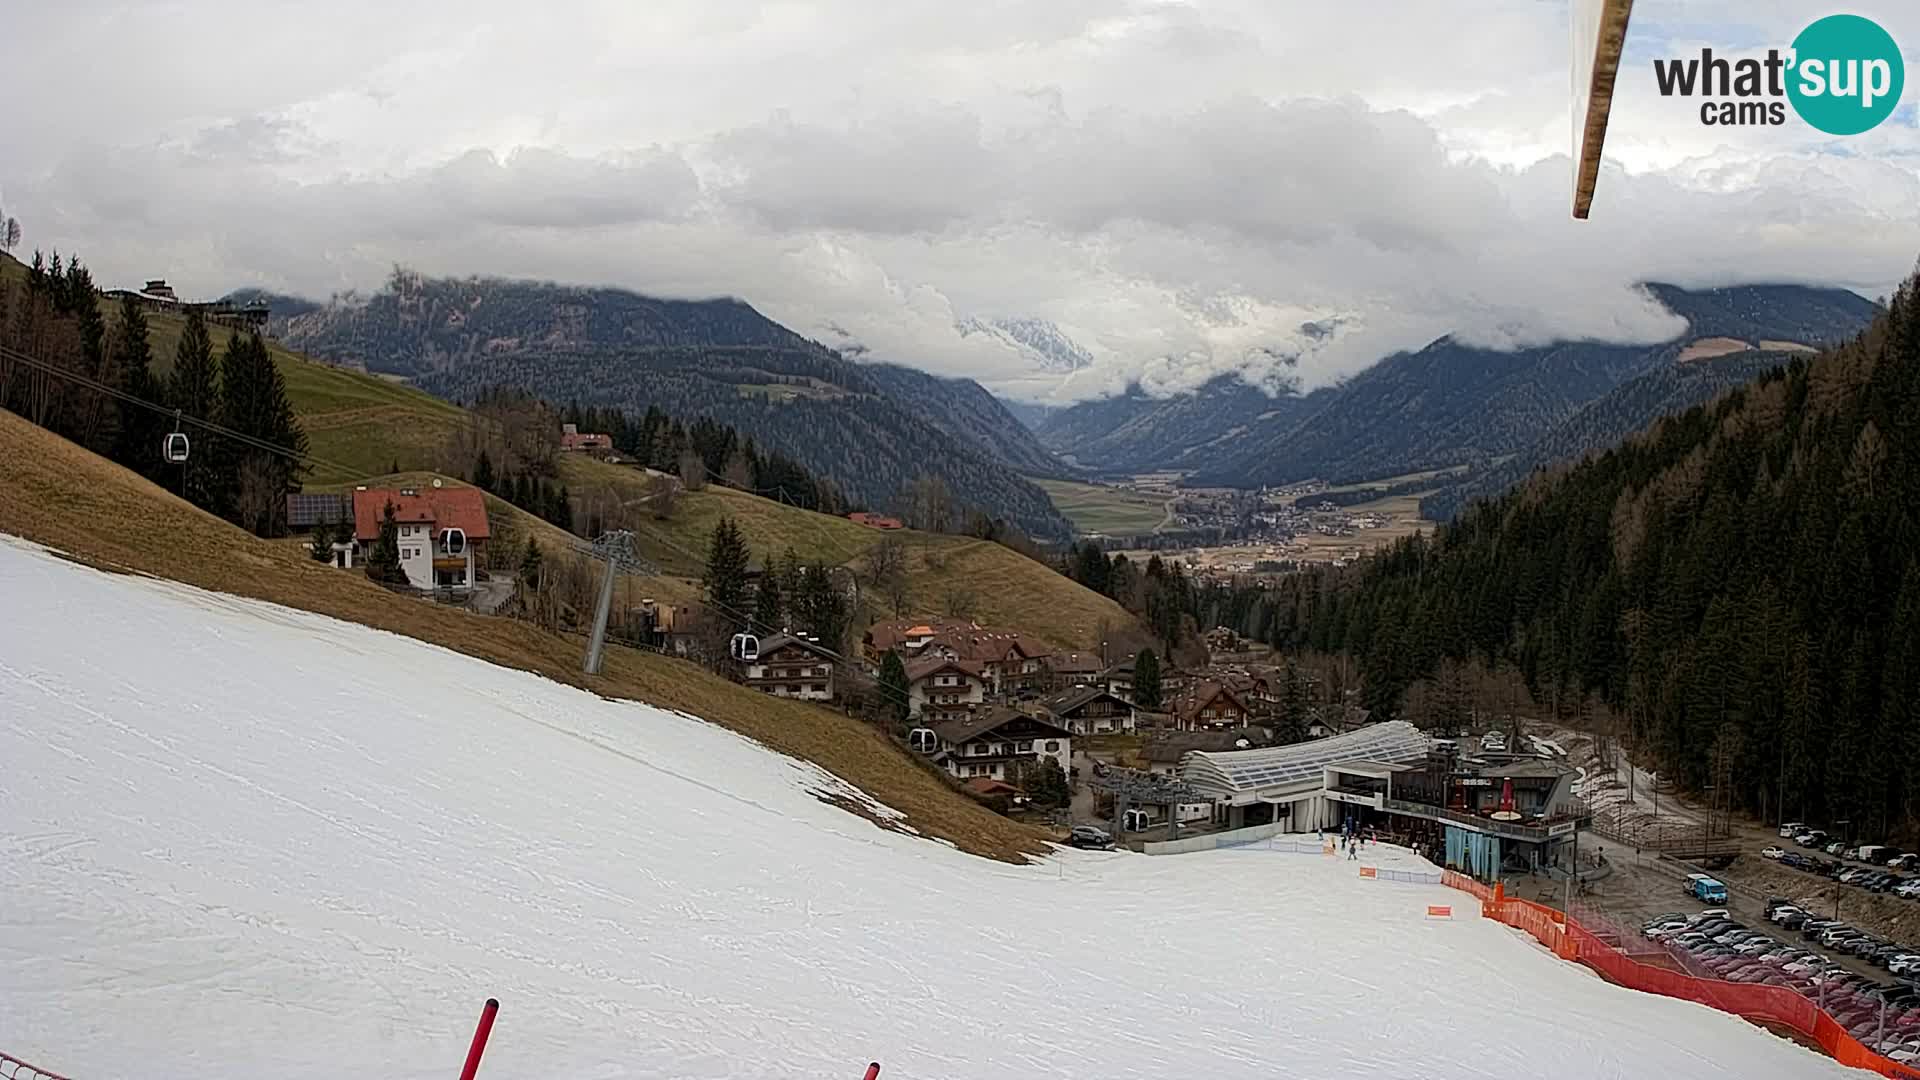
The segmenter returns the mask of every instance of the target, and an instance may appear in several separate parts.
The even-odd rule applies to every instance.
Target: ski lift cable
[[[350,475],[359,474],[362,470],[279,445],[194,415],[172,406],[160,404],[98,381],[80,373],[63,368],[1,344],[0,357],[60,376],[90,389],[161,414],[173,416],[177,427],[182,422],[194,425],[216,435],[262,451],[273,453],[303,464],[322,466]]]
[[[0,357],[59,376],[93,390],[164,415],[173,415],[177,421],[194,425],[214,434],[253,448],[279,455],[299,463],[323,466],[346,475],[356,475],[363,470],[276,444],[168,406],[138,396],[1,344]],[[707,604],[750,627],[763,625],[751,615],[708,599]],[[652,535],[654,539],[668,548],[703,562],[706,556],[666,537]],[[855,666],[852,660],[838,651],[817,643],[810,643],[816,652],[849,667]],[[569,544],[570,550],[585,556],[600,558],[605,556],[586,544]],[[765,627],[770,634],[778,628]]]

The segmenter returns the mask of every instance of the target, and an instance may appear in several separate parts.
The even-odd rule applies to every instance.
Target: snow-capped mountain
[[[1003,341],[1031,359],[1037,368],[1044,371],[1064,374],[1091,366],[1094,361],[1093,355],[1049,320],[1030,318],[1009,318],[990,320],[969,318],[956,323],[956,328],[963,337],[975,334],[985,334]]]

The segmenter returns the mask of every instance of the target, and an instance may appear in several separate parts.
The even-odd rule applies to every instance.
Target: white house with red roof
[[[470,487],[442,487],[389,489],[360,487],[353,492],[354,538],[362,560],[378,539],[388,504],[394,507],[401,565],[414,588],[425,590],[440,588],[463,590],[470,588],[490,534],[484,495],[479,489]]]

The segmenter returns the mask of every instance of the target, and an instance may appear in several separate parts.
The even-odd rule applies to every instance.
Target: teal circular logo
[[[1900,101],[1904,86],[1904,67],[1901,52],[1890,35],[1874,21],[1857,15],[1843,14],[1824,17],[1807,26],[1794,40],[1788,96],[1796,112],[1811,126],[1832,135],[1854,135],[1870,130],[1889,116]]]

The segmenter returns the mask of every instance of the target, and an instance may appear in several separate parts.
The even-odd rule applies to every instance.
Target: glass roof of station
[[[1249,791],[1321,777],[1327,765],[1358,760],[1379,763],[1410,764],[1426,759],[1431,740],[1411,723],[1392,720],[1333,737],[1281,747],[1222,752],[1192,751],[1182,760],[1182,775],[1188,782],[1216,790]]]

